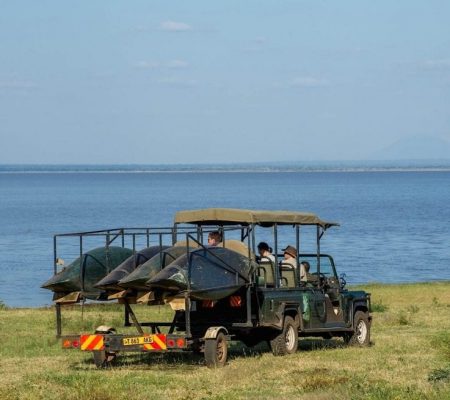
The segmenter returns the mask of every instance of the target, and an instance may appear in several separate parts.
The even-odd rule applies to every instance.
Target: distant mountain
[[[370,158],[377,160],[435,160],[439,159],[444,160],[450,159],[450,142],[443,139],[431,136],[413,136],[411,137],[403,138],[380,150],[372,154]]]

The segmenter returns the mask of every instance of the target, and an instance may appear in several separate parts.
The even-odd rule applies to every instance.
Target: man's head
[[[289,245],[284,249],[283,250],[284,254],[284,258],[286,259],[297,258],[297,251],[295,247]]]
[[[208,245],[213,246],[217,246],[222,240],[222,236],[219,231],[213,231],[208,234]]]

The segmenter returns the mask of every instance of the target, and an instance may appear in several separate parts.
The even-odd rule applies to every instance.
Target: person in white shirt
[[[261,260],[264,258],[269,260],[273,263],[275,263],[275,257],[272,253],[273,250],[272,249],[266,242],[260,242],[257,247]]]

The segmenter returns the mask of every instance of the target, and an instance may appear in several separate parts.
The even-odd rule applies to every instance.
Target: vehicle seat
[[[260,261],[258,269],[258,275],[264,277],[266,286],[269,287],[273,287],[275,286],[275,282],[274,265],[269,259],[264,257]]]
[[[319,278],[316,274],[306,273],[306,286],[317,286],[319,282]]]
[[[281,279],[283,286],[288,287],[296,287],[296,275],[295,270],[291,264],[288,264],[282,263],[280,268],[281,272]]]

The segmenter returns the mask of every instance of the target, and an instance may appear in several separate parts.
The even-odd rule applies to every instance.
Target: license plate
[[[151,336],[142,336],[140,337],[136,337],[124,338],[122,339],[124,347],[125,346],[138,345],[149,344],[153,343],[153,337]]]

